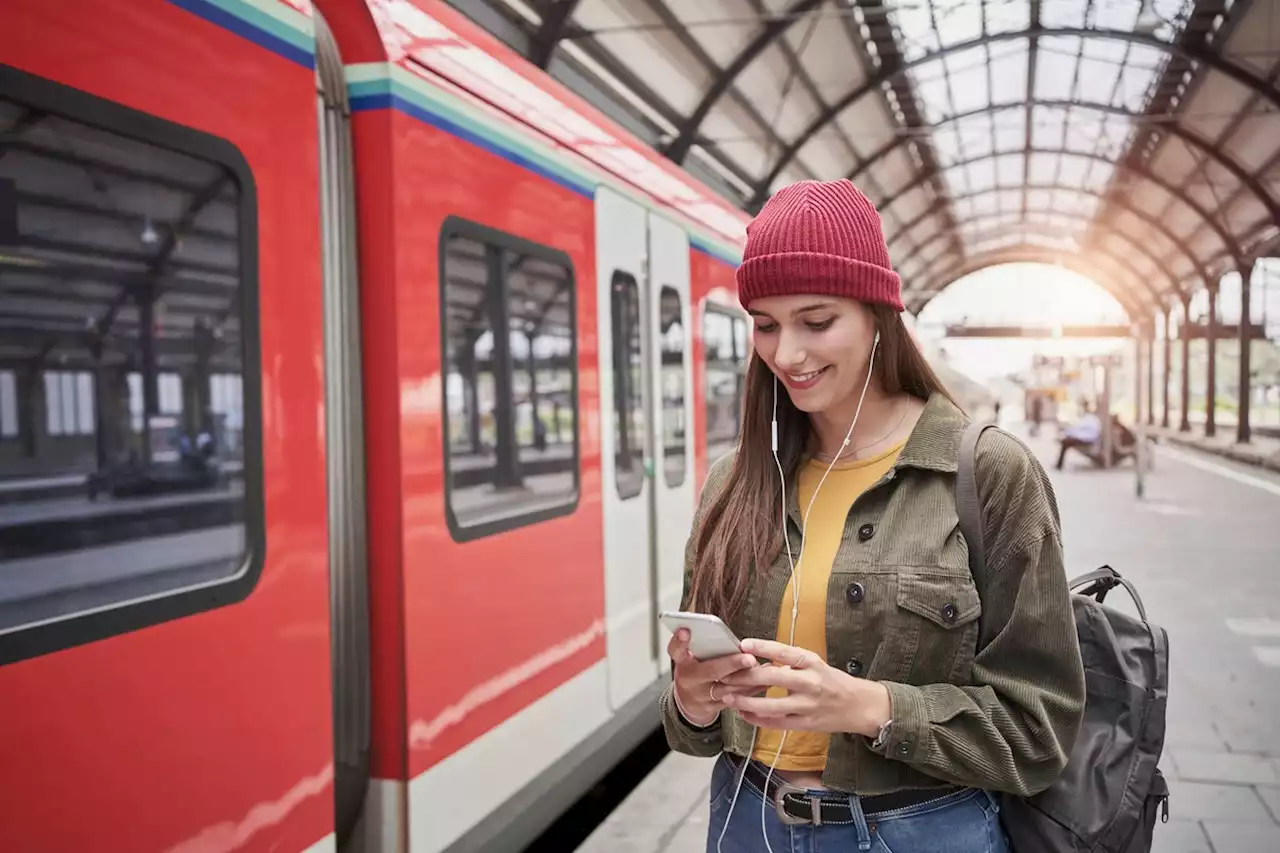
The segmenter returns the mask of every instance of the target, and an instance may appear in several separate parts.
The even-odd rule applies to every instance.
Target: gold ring
[[[712,682],[709,688],[709,695],[712,702],[720,702],[716,696],[714,691],[715,687],[718,682]]]

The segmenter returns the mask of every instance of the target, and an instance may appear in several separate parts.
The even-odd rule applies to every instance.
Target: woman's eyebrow
[[[794,311],[792,315],[798,315],[813,311],[832,308],[834,304],[830,303],[817,303],[800,308]]]

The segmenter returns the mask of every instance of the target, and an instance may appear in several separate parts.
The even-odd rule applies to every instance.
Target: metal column
[[[1217,299],[1221,280],[1214,282],[1208,289],[1208,315],[1205,327],[1207,353],[1204,433],[1206,437],[1214,437],[1216,433],[1216,346],[1217,324]]]
[[[1252,261],[1240,269],[1241,281],[1239,331],[1238,415],[1236,441],[1242,443],[1248,443],[1251,438],[1250,411],[1251,395],[1251,280],[1257,261]]]

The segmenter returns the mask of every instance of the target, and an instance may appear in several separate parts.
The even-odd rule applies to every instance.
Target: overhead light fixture
[[[1141,7],[1134,26],[1134,33],[1153,35],[1165,22],[1157,13],[1154,8],[1154,0],[1142,0]]]

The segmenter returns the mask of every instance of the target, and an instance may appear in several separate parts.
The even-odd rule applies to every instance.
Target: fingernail
[[[682,641],[687,641],[689,637],[689,629],[681,627],[677,632],[677,637]]]

